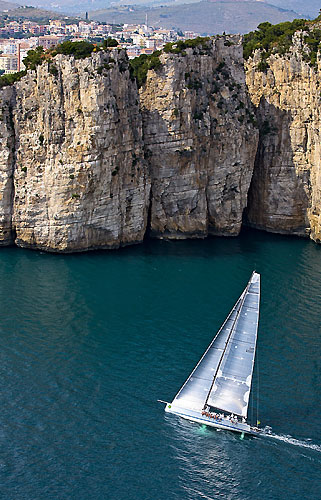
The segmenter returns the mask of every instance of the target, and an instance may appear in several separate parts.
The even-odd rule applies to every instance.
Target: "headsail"
[[[246,416],[253,369],[257,334],[259,307],[260,283],[260,275],[254,272],[246,288],[236,303],[220,330],[187,380],[173,400],[172,405],[196,411],[201,410],[205,404],[236,414]]]
[[[201,359],[191,374],[173,400],[172,405],[177,405],[180,407],[196,410],[201,410],[203,407],[213,382],[213,378],[215,374],[224,350],[227,339],[229,336],[234,322],[238,314],[244,292],[236,303],[232,310],[219,331],[211,343]]]
[[[221,360],[220,365],[208,398],[209,405],[238,415],[247,416],[248,405],[253,371],[257,334],[259,310],[260,288],[260,275],[254,272],[244,294],[237,318],[230,336],[226,350]]]

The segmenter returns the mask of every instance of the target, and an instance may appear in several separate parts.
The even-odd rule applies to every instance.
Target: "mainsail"
[[[240,308],[238,316],[231,333],[226,350],[221,360],[220,365],[207,401],[209,405],[238,415],[247,416],[248,405],[251,386],[257,336],[259,309],[260,287],[260,275],[254,272],[246,289]]]
[[[172,405],[198,411],[202,409],[205,404],[232,413],[246,417],[254,362],[259,310],[260,284],[260,275],[254,272],[247,286],[216,336],[191,374],[174,399]]]

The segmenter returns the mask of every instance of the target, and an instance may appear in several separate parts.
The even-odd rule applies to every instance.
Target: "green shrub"
[[[73,55],[77,59],[83,59],[90,56],[93,51],[95,47],[93,44],[86,41],[73,42],[69,41],[65,41],[54,48],[51,53],[54,56],[58,54]]]
[[[125,61],[121,61],[119,65],[119,71],[122,73],[129,69],[129,66],[127,60]]]
[[[55,76],[59,75],[58,74],[58,70],[57,67],[53,64],[51,64],[53,63],[49,64],[49,73]]]
[[[306,28],[307,24],[307,21],[303,19],[296,19],[291,22],[284,22],[279,24],[273,25],[269,22],[265,22],[258,25],[258,29],[245,35],[243,41],[243,48],[244,58],[247,59],[252,56],[256,49],[264,50],[268,54],[267,57],[271,56],[272,51],[282,54],[284,54],[289,51],[292,43],[292,37],[296,31]]]
[[[263,136],[269,134],[271,132],[271,128],[269,122],[266,120],[265,120],[260,128],[260,131]]]
[[[118,41],[110,37],[109,37],[103,41],[103,48],[106,49],[110,47],[117,47],[118,45]]]
[[[104,69],[108,70],[110,67],[109,65],[105,64],[103,66],[99,66],[96,71],[97,71],[98,74],[102,74],[102,73]]]
[[[196,111],[193,116],[195,120],[202,120],[203,116],[203,113],[202,112],[198,112]]]
[[[212,92],[214,93],[218,93],[219,91],[219,86],[214,82],[212,86]]]
[[[36,48],[36,49],[28,51],[27,55],[23,60],[23,62],[27,70],[35,70],[37,66],[43,62],[45,58],[45,55],[44,50],[42,46],[40,46]]]
[[[162,65],[162,64],[159,58],[161,51],[157,50],[150,55],[143,54],[129,61],[129,66],[132,78],[132,79],[136,79],[138,87],[141,87],[145,82],[147,78],[147,71],[153,69],[157,71]]]
[[[319,49],[320,51],[321,34],[321,30],[319,29],[314,29],[308,35],[304,37],[304,41],[307,46],[308,46],[309,50],[309,54],[305,54],[305,59],[312,65],[310,66],[315,66],[317,61],[317,56]]]
[[[261,59],[256,68],[259,72],[266,72],[269,67],[269,66],[268,62],[264,59]]]
[[[198,37],[194,39],[189,39],[184,41],[180,40],[176,42],[166,44],[163,49],[165,53],[171,53],[184,55],[186,54],[185,49],[188,48],[200,48],[206,50],[210,48],[208,42],[211,39],[208,37]]]
[[[202,88],[202,82],[200,80],[196,79],[190,81],[187,86],[188,89],[198,90],[198,89]]]
[[[15,73],[11,74],[7,74],[2,76],[0,76],[0,88],[4,88],[3,87],[12,85],[16,82],[20,80],[21,80],[22,77],[26,75],[26,71],[22,71]]]

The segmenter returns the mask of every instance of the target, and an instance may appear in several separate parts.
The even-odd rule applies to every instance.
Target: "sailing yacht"
[[[259,313],[260,289],[260,275],[254,271],[246,287],[215,337],[198,363],[171,403],[166,403],[165,411],[195,422],[222,429],[248,434],[258,434],[261,429],[251,426],[247,421],[247,417],[255,355]]]

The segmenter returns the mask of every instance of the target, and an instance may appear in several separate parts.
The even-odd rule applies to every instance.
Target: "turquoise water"
[[[217,499],[320,499],[321,431],[321,356],[320,302],[321,292],[321,247],[308,241],[247,230],[237,239],[214,238],[202,241],[170,242],[155,241],[114,252],[98,252],[64,256],[4,247],[0,252],[0,382],[0,499],[107,499],[114,500]],[[171,400],[198,360],[244,287],[254,268],[262,274],[262,294],[257,363],[253,392],[259,403],[259,419],[271,434],[261,438],[240,438],[232,433],[210,430],[166,414],[157,399]],[[250,411],[256,419],[257,403]]]

